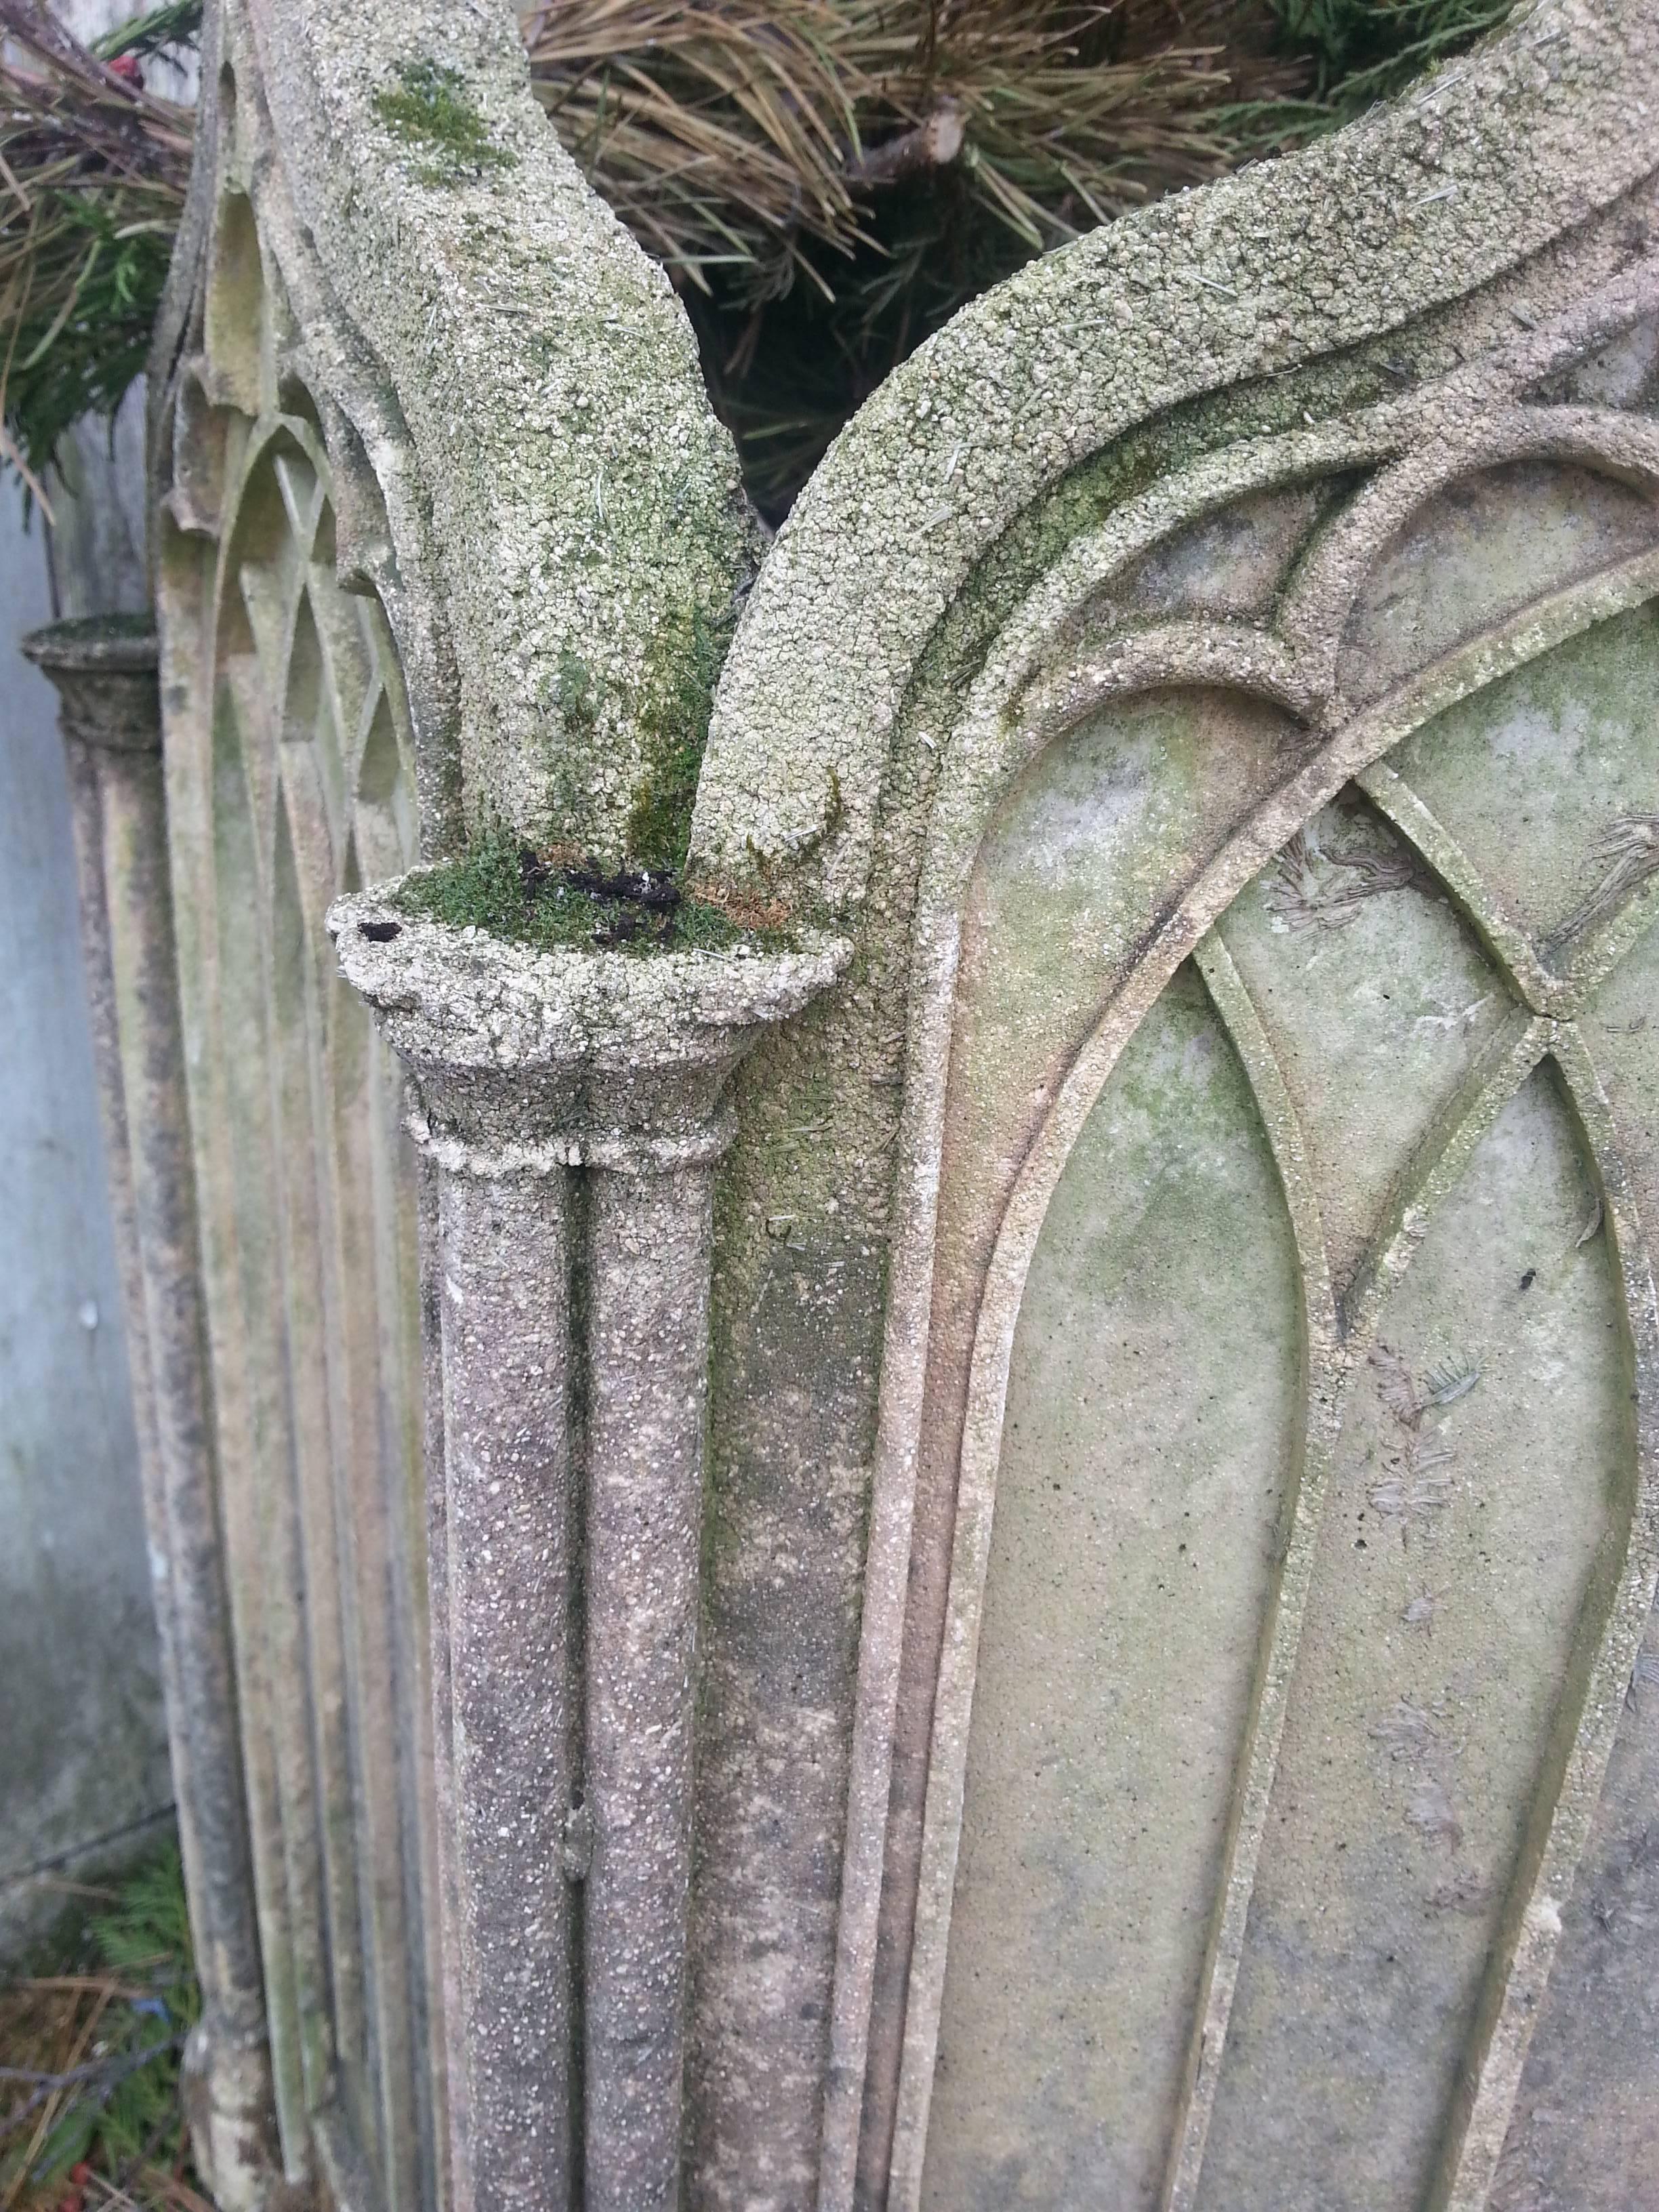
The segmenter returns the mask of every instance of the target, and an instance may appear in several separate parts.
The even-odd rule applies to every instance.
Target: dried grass
[[[0,2212],[87,2212],[106,2205],[131,2212],[211,2212],[191,2174],[178,2093],[181,2045],[200,2008],[191,1960],[181,1870],[174,1850],[104,1895],[88,1928],[90,1960],[74,1959],[71,1970],[25,1978],[0,1989]]]
[[[890,369],[965,301],[1036,253],[1148,199],[1309,137],[1501,20],[1510,0],[539,0],[520,12],[535,89],[562,143],[686,297],[716,405],[740,438],[751,489],[771,512],[784,507],[836,428]],[[83,412],[110,413],[142,363],[188,175],[191,116],[143,86],[143,59],[193,31],[198,0],[173,0],[88,51],[66,34],[38,0],[0,0],[0,451],[35,490],[66,426]]]
[[[38,0],[0,0],[0,449],[44,503],[40,478],[64,429],[82,413],[110,414],[142,367],[189,174],[192,120],[189,111],[157,98],[111,63],[126,56],[136,62],[168,41],[189,9],[170,5],[141,19],[94,51],[64,33]]]
[[[839,427],[893,366],[967,300],[1032,256],[1153,197],[1219,173],[1269,143],[1318,128],[1323,116],[1295,98],[1310,74],[1304,58],[1279,50],[1269,0],[717,0],[679,9],[663,0],[556,0],[521,17],[536,90],[567,148],[680,289],[695,323],[714,404],[738,436],[751,491],[771,514],[783,510]]]
[[[757,0],[682,9],[662,0],[556,0],[521,17],[536,90],[561,137],[598,188],[667,267],[706,289],[709,270],[739,267],[750,297],[772,297],[801,276],[833,297],[835,279],[816,245],[846,257],[876,240],[872,202],[893,185],[960,161],[969,179],[968,203],[1036,252],[1158,191],[1214,173],[1238,157],[1240,107],[1297,91],[1308,75],[1300,59],[1267,52],[1270,9],[1231,0],[1096,0],[1096,4],[1035,4],[1027,0]]]

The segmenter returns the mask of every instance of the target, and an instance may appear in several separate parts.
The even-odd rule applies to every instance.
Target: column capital
[[[65,739],[118,751],[160,752],[162,740],[158,672],[158,641],[151,617],[146,614],[100,616],[56,622],[30,632],[21,641],[21,652],[50,678],[59,694],[60,726]]]
[[[701,1165],[720,1156],[729,1137],[717,1114],[728,1074],[767,1028],[793,1017],[843,971],[853,949],[847,940],[803,929],[788,949],[632,952],[607,949],[541,949],[410,914],[396,898],[402,880],[337,899],[326,917],[343,976],[379,1013],[388,1042],[414,1074],[422,1101],[410,1132],[447,1172],[491,1177],[579,1166],[630,1170]]]

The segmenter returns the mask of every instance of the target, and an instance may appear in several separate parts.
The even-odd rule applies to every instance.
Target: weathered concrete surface
[[[396,2208],[427,2205],[445,2169],[441,2020],[420,1436],[420,1306],[413,1162],[400,1133],[402,1081],[357,1001],[328,979],[321,915],[343,876],[406,866],[417,833],[409,708],[380,605],[343,592],[334,572],[335,490],[314,419],[277,410],[271,329],[282,309],[273,292],[260,337],[266,414],[258,428],[232,416],[224,441],[190,447],[175,498],[158,525],[168,853],[211,1364],[213,1426],[270,2054],[283,2170],[296,2186],[320,2170],[341,2195],[372,2185]],[[237,557],[220,585],[220,520]]]
[[[1300,1431],[1300,1310],[1294,1243],[1247,1079],[1193,971],[1184,969],[1134,1037],[1069,1161],[1048,1213],[1020,1309],[968,1767],[966,1830],[956,1891],[924,2203],[972,2212],[1012,2205],[1157,2203],[1210,1932],[1193,1903],[1219,1882],[1235,1762],[1269,1589],[1274,1534],[1295,1480]],[[1092,1991],[1114,1990],[1113,2020],[1103,2022]]]
[[[572,1634],[579,1525],[572,1468],[568,1301],[571,1263],[565,1177],[449,1176],[441,1200],[448,1700],[452,1732],[447,1780],[453,1796],[439,1814],[452,1833],[456,1879],[456,2015],[445,2023],[451,2069],[461,2077],[465,2130],[451,2137],[457,2200],[479,2208],[573,2202],[580,2150],[573,2088],[580,2061],[573,2043],[576,1990],[573,1893],[564,1867],[566,1826],[577,1796],[580,1696]]]
[[[693,1739],[706,1415],[713,1164],[672,1171],[603,1174],[590,1179],[586,1551],[587,1729],[585,1802],[592,1829],[592,1856],[585,1888],[587,2164],[585,2201],[589,2212],[676,2212],[682,2201],[683,2104],[693,1798]]]
[[[697,2184],[710,2203],[789,2203],[817,2158],[823,2205],[906,2203],[920,2185],[932,2042],[907,1936],[906,1875],[953,1820],[937,1747],[963,1745],[973,1669],[945,1629],[957,1497],[995,1476],[992,1384],[957,1462],[973,1335],[1012,1330],[1017,1280],[980,1305],[1001,1202],[1085,1029],[1088,988],[1118,1012],[1091,1048],[1097,1076],[1208,924],[1350,775],[1454,702],[1653,593],[1652,149],[1655,27],[1648,9],[1537,9],[1485,52],[1331,144],[1113,226],[979,301],[893,379],[844,436],[769,555],[723,678],[697,809],[693,865],[859,917],[854,985],[750,1079],[756,1103],[731,1161],[717,1271],[716,1513],[728,1547],[714,1583],[699,1815]],[[1536,874],[1510,768],[1485,765],[1481,868],[1382,779],[1374,788],[1478,918],[1468,942],[1434,909],[1414,969],[1410,1034],[1391,1048],[1384,1004],[1367,1051],[1389,1085],[1307,1130],[1303,1207],[1329,1206],[1332,1264],[1346,1278],[1411,1143],[1504,1011],[1502,991],[1481,1006],[1481,946],[1497,946],[1526,1004],[1553,1017],[1582,1006],[1572,945],[1546,953],[1508,896]],[[1113,902],[1067,884],[1064,823],[1031,830],[1035,902],[979,944],[967,888],[981,839],[1029,763],[1107,712],[1133,729],[1133,695],[1185,686],[1194,729],[1285,715],[1256,775],[1194,738],[1218,776],[1215,831],[1188,832],[1182,743],[1148,748],[1148,849],[1170,860],[1156,893],[1119,871],[1128,977],[1112,972]],[[1287,1613],[1263,1662],[1261,1720],[1202,2022],[1223,2037],[1296,1641]],[[1494,2160],[1543,1933],[1527,1924],[1475,2106],[1449,2122],[1437,2187],[1474,2203]],[[870,1498],[861,1671],[844,1832],[841,1675],[860,1610],[856,1546]],[[1329,1402],[1285,1576],[1307,1596],[1318,1500],[1337,1442]],[[1187,2082],[1173,2201],[1194,2201],[1214,2069]],[[1292,1115],[1330,1042],[1329,1000],[1312,998],[1280,1079]],[[1613,786],[1580,781],[1600,826],[1571,838],[1572,898],[1594,902],[1596,841],[1616,831]],[[827,2056],[815,2004],[827,1941],[823,1869],[842,1863],[840,1961]],[[1638,1517],[1602,1658],[1623,1650],[1648,1541]],[[939,1840],[926,1980],[943,1970],[953,1845]],[[1646,677],[1615,638],[1590,653],[1639,720]],[[1007,1030],[1069,988],[1076,1008],[1028,1058]],[[1601,1680],[1578,1712],[1591,1766],[1608,1740]],[[878,1417],[867,1390],[883,1291],[888,1303]],[[960,1698],[948,1726],[933,1715],[941,1649]],[[815,1623],[793,1643],[770,1626],[784,1609]],[[958,1267],[951,1223],[963,1207],[975,1227]],[[1557,1826],[1583,1838],[1577,1784]],[[811,2103],[827,2080],[822,2158]],[[1018,1236],[1036,1237],[1034,1187]]]
[[[1116,225],[1002,288],[958,318],[848,431],[768,557],[723,678],[693,859],[711,877],[857,939],[842,988],[749,1005],[741,961],[529,954],[358,897],[334,908],[342,962],[422,1091],[419,1139],[489,1325],[473,1340],[447,1323],[440,1433],[462,1492],[430,1482],[453,1924],[487,1877],[492,1942],[545,1948],[520,1986],[453,1944],[447,2000],[486,2033],[461,2072],[455,2195],[558,2190],[574,1881],[590,1881],[587,2174],[620,2203],[672,2188],[682,1885],[690,1859],[684,2195],[696,2212],[1130,2195],[1187,2212],[1259,2179],[1266,2149],[1308,2203],[1401,2188],[1463,2212],[1491,2197],[1651,1595],[1655,1312],[1639,1218],[1653,1211],[1643,1015],[1597,995],[1636,988],[1655,837],[1643,732],[1658,586],[1653,158],[1659,24],[1637,1],[1559,0],[1389,112],[1296,159]],[[181,326],[169,556],[176,856],[195,893],[184,971],[200,1017],[210,1241],[249,1341],[222,1363],[225,1397],[321,1458],[318,1402],[258,1397],[284,1356],[319,1378],[318,1230],[258,1195],[316,1156],[323,1222],[348,1185],[307,1103],[331,1091],[349,1028],[305,967],[326,898],[449,848],[464,817],[565,829],[597,852],[626,849],[665,726],[653,647],[737,580],[750,547],[681,325],[537,134],[503,14],[467,19],[400,2],[370,42],[359,15],[272,0],[234,18],[234,110],[201,198],[206,304]],[[292,1953],[301,1981],[297,2112],[320,2095],[362,1994],[326,1971],[349,1735],[327,1702],[338,1650],[297,1616],[329,1567],[318,1484],[287,1524],[272,1623]],[[544,1633],[530,1656],[481,1530],[478,1441],[525,1461],[512,1478],[567,1535],[586,1454],[589,1663],[621,1668],[574,1724],[576,1662],[557,1648],[568,1566],[514,1523]],[[1219,1353],[1157,1324],[1220,1255],[1269,1340],[1288,1443],[1254,1401],[1229,1422],[1259,1447],[1218,1468],[1194,1441],[1214,1417]],[[1128,1880],[1088,1879],[1089,1807],[1124,1817],[1090,1726],[1100,1702],[1168,1729],[1194,1763],[1149,1778],[1160,1856],[1124,1827]],[[524,1857],[533,1895],[506,1894],[489,1759],[469,1771],[466,1715],[505,1684],[556,1716],[550,1740],[497,1732],[541,1791]],[[1139,1062],[1180,1031],[1195,1146],[1166,1198],[1121,1109]],[[1167,1584],[1172,1462],[1239,1535],[1188,1610]],[[1372,2022],[1409,2094],[1341,2063],[1379,1999],[1319,1919],[1327,1892],[1372,1949],[1387,1936],[1398,2011]],[[1058,1510],[1045,1463],[1064,1455],[1069,1355],[1080,1375],[1121,1320],[1127,1376],[1087,1425]],[[367,650],[398,743],[373,773],[362,725],[316,679],[343,635]],[[1139,2021],[1141,2095],[1105,2142],[1090,2070]],[[1612,2100],[1578,2133],[1578,2169],[1610,2203],[1626,2160]],[[714,1202],[707,1483],[685,1479],[698,1448],[707,1185],[730,1127]],[[690,1559],[702,1511],[696,1777],[689,1852]],[[795,1014],[724,1089],[719,1031]],[[1113,1243],[1101,1216],[1139,1171],[1152,1189],[1144,1233]],[[1015,1911],[972,1870],[1042,1862]],[[1000,2049],[976,1958],[1029,2031]],[[1009,1407],[1042,1407],[1030,1463],[1004,1449]],[[1528,819],[1528,775],[1559,783],[1560,835]],[[238,1462],[234,1489],[264,1500],[280,1453]],[[435,85],[459,104],[445,145],[416,113]],[[1268,1921],[1303,1964],[1297,1989],[1275,1983]],[[1061,1763],[1015,1790],[1031,1741],[1058,1742]],[[1328,2143],[1334,2068],[1358,2150]],[[1219,1677],[1184,1734],[1195,1652]],[[1084,1899],[1085,1942],[1032,1899]],[[302,1748],[315,1727],[325,1774],[320,1818]],[[258,979],[265,933],[283,982],[273,1009]],[[260,1304],[262,1271],[281,1273],[282,1328]],[[1200,1190],[1237,1201],[1218,1239]]]
[[[712,1575],[699,1775],[693,2186],[708,2205],[852,2202],[884,2198],[908,1963],[901,1875],[877,1932],[883,1867],[916,1863],[938,1640],[920,1626],[951,1571],[956,1411],[923,1400],[935,1333],[972,1328],[977,1287],[935,1261],[956,1179],[1012,1175],[1053,1071],[1007,1045],[1008,1138],[951,1154],[943,1136],[971,859],[999,798],[1042,746],[1067,738],[1104,701],[1186,684],[1287,717],[1241,808],[1283,777],[1283,805],[1193,908],[1175,874],[1129,931],[1168,926],[1160,975],[1337,785],[1312,754],[1364,697],[1384,635],[1417,667],[1443,651],[1448,697],[1543,649],[1556,619],[1527,612],[1578,587],[1610,614],[1653,590],[1647,520],[1656,450],[1650,411],[1654,19],[1644,7],[1534,9],[1490,48],[1326,145],[1116,223],[977,301],[890,380],[839,441],[768,555],[723,675],[698,799],[692,866],[855,918],[860,953],[848,988],[744,1076],[745,1118],[724,1181],[717,1244]],[[1470,558],[1435,570],[1441,622],[1395,623],[1385,578],[1347,646],[1348,624],[1385,552],[1401,578],[1462,532]],[[1066,973],[1085,981],[1099,939],[1089,904],[1030,961],[1037,1004]],[[1504,939],[1541,1006],[1556,1004],[1535,957],[1512,931]],[[1416,556],[1394,535],[1444,491]],[[849,1775],[846,1683],[862,1635]],[[1015,924],[984,963],[1026,963]],[[892,1763],[908,1729],[921,1749],[907,1779]],[[832,1942],[840,1946],[831,2025],[823,2016]],[[1349,757],[1387,743],[1380,720]],[[972,1113],[971,1078],[950,1111]]]
[[[730,440],[708,404],[690,326],[666,281],[581,179],[534,101],[512,10],[498,4],[458,11],[440,0],[404,0],[377,8],[372,40],[358,8],[332,0],[256,0],[246,11],[261,78],[244,94],[268,103],[288,192],[330,300],[323,313],[303,313],[313,380],[331,393],[343,324],[376,362],[389,411],[413,447],[436,558],[433,580],[453,647],[465,709],[457,725],[463,804],[470,822],[499,816],[533,833],[555,829],[614,864],[673,774],[687,720],[708,710],[698,643],[708,626],[721,635],[759,550]],[[444,137],[443,118],[464,118],[465,144]]]
[[[148,617],[103,617],[55,623],[29,634],[23,649],[56,685],[72,793],[82,948],[118,1251],[171,1762],[202,2006],[184,2061],[196,2159],[226,2212],[254,2212],[283,2192],[275,2159],[270,2069],[206,1367],[206,1342],[166,840],[156,640]]]

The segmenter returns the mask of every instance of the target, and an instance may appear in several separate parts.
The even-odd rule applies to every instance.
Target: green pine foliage
[[[1271,0],[1285,41],[1309,57],[1315,67],[1314,97],[1328,109],[1332,124],[1346,121],[1377,100],[1391,98],[1422,72],[1499,27],[1511,11],[1515,0]]]
[[[122,1882],[106,1910],[93,1916],[58,1972],[34,1977],[0,1994],[0,2060],[16,2073],[0,2109],[0,2201],[23,2209],[79,2203],[87,2183],[95,2176],[103,2202],[161,2212],[198,2202],[189,2185],[187,2144],[179,2100],[179,2077],[185,2039],[200,2015],[180,1859],[174,1845]]]
[[[196,34],[200,0],[170,0],[88,49],[64,32],[40,0],[0,0],[0,453],[36,495],[64,430],[82,415],[111,416],[144,363],[189,174],[191,114],[143,89],[145,64]]]

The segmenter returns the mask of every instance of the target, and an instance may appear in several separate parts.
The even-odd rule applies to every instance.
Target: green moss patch
[[[692,813],[712,714],[714,689],[731,639],[732,624],[713,618],[695,604],[665,623],[647,661],[640,714],[644,765],[632,797],[625,837],[630,863],[641,867],[678,873],[684,869],[690,848]]]
[[[473,927],[538,949],[614,949],[641,955],[670,951],[726,951],[743,944],[770,951],[787,944],[787,931],[747,926],[717,905],[684,894],[672,872],[640,867],[611,877],[570,860],[557,848],[546,853],[498,828],[484,833],[465,855],[413,878],[398,895],[403,910],[458,927]]]
[[[431,158],[418,171],[423,182],[447,185],[474,179],[487,169],[514,167],[516,157],[494,143],[485,121],[465,94],[465,80],[459,71],[425,60],[399,64],[396,88],[384,88],[374,95],[374,107],[380,121],[400,140],[426,150]]]

